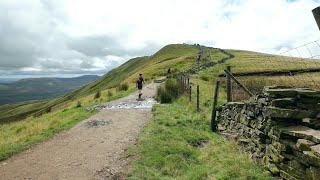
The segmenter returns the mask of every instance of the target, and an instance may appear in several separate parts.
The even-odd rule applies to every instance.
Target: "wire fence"
[[[216,93],[212,96],[207,94],[206,98],[212,108],[212,129],[214,129],[215,110],[217,102],[218,95],[219,87],[226,90],[227,101],[241,101],[262,93],[264,86],[275,86],[290,87],[307,88],[320,90],[320,39],[294,48],[285,50],[278,55],[236,50],[226,50],[216,49],[223,53],[227,56],[219,60],[213,61],[211,58],[212,54],[204,52],[204,51],[201,47],[192,68],[184,72],[177,74],[176,78],[183,88],[186,95],[188,96],[190,103],[194,104],[197,111],[201,111],[201,107],[205,105],[206,102],[200,101],[202,92],[207,88],[212,88],[208,91]],[[216,68],[220,77],[215,78],[215,86],[213,85],[199,86],[198,82],[191,82],[191,78],[193,74],[197,74],[198,78],[202,79],[199,73],[207,68],[216,67],[217,64],[220,67],[225,67],[222,69]]]
[[[254,94],[260,94],[265,86],[283,86],[315,89],[320,91],[320,40],[316,40],[302,45],[300,46],[288,49],[284,49],[279,55],[275,55],[260,53],[237,51],[234,52],[236,59],[230,63],[232,75],[237,79]],[[232,81],[231,88],[232,99],[234,101],[247,99],[250,96],[234,81]],[[226,73],[222,73],[219,77],[226,77]]]

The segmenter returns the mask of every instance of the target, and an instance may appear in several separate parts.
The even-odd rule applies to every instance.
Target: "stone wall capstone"
[[[264,165],[273,175],[281,177],[285,179],[303,179],[320,180],[320,92],[304,88],[292,88],[280,86],[270,86],[264,88],[263,94],[256,96],[245,102],[230,102],[222,106],[218,114],[218,130],[224,135],[235,140],[249,152],[254,160]]]

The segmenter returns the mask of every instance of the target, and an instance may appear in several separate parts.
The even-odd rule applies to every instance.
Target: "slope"
[[[143,72],[149,81],[157,77],[165,74],[166,70],[170,67],[173,71],[179,71],[183,69],[186,69],[192,65],[199,50],[199,46],[183,44],[173,44],[164,47],[152,56],[138,57],[130,60],[119,67],[112,70],[99,79],[72,92],[54,99],[42,101],[25,102],[11,105],[0,106],[0,123],[4,122],[22,120],[27,117],[36,113],[40,114],[61,109],[79,99],[104,90],[113,88],[123,82],[133,84],[135,77],[138,72]]]
[[[12,83],[6,83],[0,84],[0,105],[11,103],[15,103],[30,100],[36,100],[52,98],[66,93],[79,88],[84,85],[93,81],[99,78],[99,76],[93,75],[87,75],[71,78],[32,78],[22,79]]]

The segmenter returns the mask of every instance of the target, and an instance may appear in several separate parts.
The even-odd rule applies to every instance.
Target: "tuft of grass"
[[[176,79],[172,78],[168,79],[167,79],[164,85],[159,87],[157,90],[157,99],[162,103],[170,103],[174,101],[176,99],[183,93],[183,89],[181,85],[178,83]]]
[[[77,108],[82,107],[81,101],[77,101],[76,109]]]
[[[99,99],[101,96],[101,92],[99,91],[97,91],[94,97],[94,99]]]
[[[130,88],[129,87],[128,83],[121,83],[123,84],[119,84],[117,87],[117,91],[126,91]]]
[[[113,96],[113,95],[112,91],[107,91],[107,97],[109,97],[109,98]]]

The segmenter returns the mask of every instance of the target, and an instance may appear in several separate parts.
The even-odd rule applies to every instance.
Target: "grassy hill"
[[[0,106],[0,123],[3,122],[21,120],[35,113],[49,110],[58,110],[68,106],[78,100],[87,96],[89,96],[99,91],[102,91],[114,88],[122,82],[126,82],[132,85],[138,73],[142,73],[145,75],[147,82],[157,77],[165,75],[167,68],[171,68],[173,72],[189,68],[194,62],[200,47],[194,45],[180,44],[172,44],[160,49],[155,55],[148,57],[139,57],[131,59],[119,67],[112,70],[97,80],[79,89],[60,97],[50,100],[31,102],[27,103],[27,102],[9,105]]]
[[[139,157],[134,163],[130,178],[135,179],[187,179],[191,177],[197,179],[242,179],[271,179],[266,172],[254,164],[246,153],[238,150],[236,144],[225,141],[216,134],[210,131],[210,116],[212,100],[212,95],[215,80],[225,78],[220,76],[227,65],[231,65],[233,72],[238,73],[273,71],[286,71],[304,68],[309,69],[318,67],[318,63],[305,59],[299,59],[270,55],[248,51],[224,50],[202,46],[204,55],[198,67],[196,58],[200,50],[200,46],[183,44],[173,44],[164,47],[151,56],[133,58],[119,67],[114,69],[99,79],[63,96],[49,100],[25,102],[9,105],[0,106],[0,155],[0,160],[6,159],[15,153],[27,148],[50,137],[54,134],[71,127],[80,121],[93,115],[96,111],[87,111],[86,108],[102,102],[110,101],[127,95],[135,90],[134,82],[138,73],[143,73],[148,82],[165,75],[169,67],[175,73],[200,68],[199,72],[189,78],[194,85],[200,85],[200,95],[201,113],[196,113],[194,101],[190,104],[186,96],[171,104],[162,104],[153,108],[154,120],[149,123],[139,137],[139,147],[131,151]],[[279,83],[278,78],[289,84],[290,78],[275,75],[257,76],[238,76],[241,80],[252,88],[261,87],[261,84],[270,84]],[[302,82],[306,85],[312,85],[312,82],[306,82],[304,76],[316,77],[313,72],[300,74],[295,76],[296,82]],[[130,86],[127,91],[117,91],[117,85],[126,83]],[[225,103],[224,86],[220,92],[219,104]],[[199,148],[191,145],[198,142],[206,142],[205,148]],[[101,97],[95,100],[94,96],[97,92],[101,92]],[[42,116],[35,116],[39,111],[44,112]],[[80,106],[76,105],[80,102]]]
[[[138,73],[143,73],[148,82],[160,76],[164,76],[168,68],[171,68],[172,72],[180,72],[190,69],[196,62],[196,58],[200,50],[200,46],[183,44],[173,44],[164,47],[152,56],[139,57],[131,59],[119,67],[112,70],[97,80],[63,96],[49,100],[29,102],[24,102],[10,105],[0,106],[0,123],[3,122],[21,120],[36,113],[49,111],[56,111],[75,103],[79,99],[88,97],[99,91],[104,91],[105,94],[108,89],[114,89],[121,83],[128,83],[131,88]],[[199,73],[200,77],[205,80],[213,80],[223,73],[223,69],[228,65],[232,65],[232,71],[236,73],[247,73],[269,71],[286,71],[300,69],[320,69],[320,64],[318,61],[278,56],[248,51],[232,50],[227,50],[223,51],[218,49],[204,47],[204,57],[201,63],[205,64],[214,65],[208,61],[220,64],[207,68]],[[249,86],[259,86],[258,88],[252,87],[255,91],[265,85],[276,84],[278,83],[299,86],[311,86],[315,87],[320,80],[317,75],[317,72],[300,74],[290,78],[281,76],[265,76],[264,78],[253,76],[240,78],[243,82]],[[223,62],[217,62],[224,58],[228,57],[228,53],[235,57],[230,60]]]
[[[87,75],[78,77],[70,78],[32,78],[22,79],[12,83],[0,83],[0,105],[11,103],[15,103],[23,101],[34,100],[38,100],[52,98],[61,95],[79,88],[82,86],[99,78],[99,76],[93,75]]]
[[[8,157],[15,153],[27,148],[33,144],[44,140],[56,133],[71,127],[76,123],[92,115],[96,111],[87,111],[85,107],[91,107],[99,103],[108,101],[122,97],[127,95],[135,90],[134,82],[138,73],[143,73],[147,82],[166,74],[168,68],[172,68],[172,72],[178,72],[184,69],[190,68],[195,62],[196,57],[199,51],[199,46],[183,44],[172,44],[160,49],[155,55],[147,57],[138,57],[130,60],[119,67],[112,70],[97,80],[84,86],[79,89],[60,97],[48,100],[25,102],[0,106],[0,132],[3,132],[0,136],[0,160]],[[122,83],[127,83],[129,87],[128,91],[121,91],[117,90],[117,86]],[[97,99],[93,98],[97,92],[101,92],[101,97]],[[76,104],[80,103],[80,107]]]

